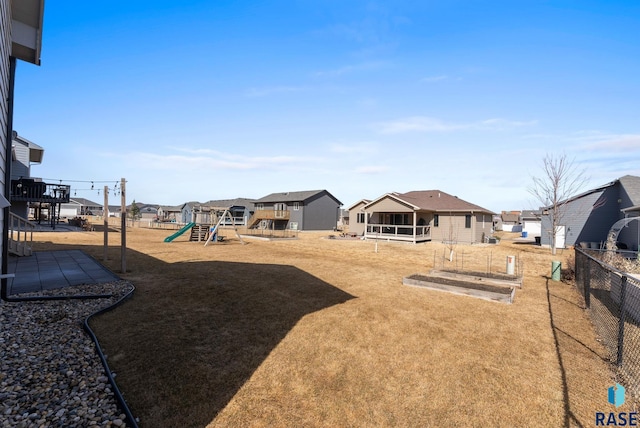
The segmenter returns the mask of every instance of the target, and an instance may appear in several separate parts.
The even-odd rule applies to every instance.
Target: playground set
[[[230,228],[233,229],[237,237],[241,244],[245,243],[238,232],[234,217],[232,215],[228,209],[223,212],[223,214],[219,216],[215,225],[207,224],[199,224],[195,222],[190,222],[176,232],[164,239],[164,242],[170,243],[177,238],[190,231],[189,241],[204,242],[206,247],[211,242],[222,242],[226,238],[220,234],[221,230]]]

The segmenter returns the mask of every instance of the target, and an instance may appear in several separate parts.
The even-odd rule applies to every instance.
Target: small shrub
[[[561,269],[561,279],[563,282],[570,283],[575,280],[575,275],[576,271],[575,266],[575,257],[572,253],[566,260],[565,264],[565,268]]]

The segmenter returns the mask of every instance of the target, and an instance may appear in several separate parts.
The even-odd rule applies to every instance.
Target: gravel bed
[[[104,284],[70,287],[39,293],[22,294],[14,297],[101,294],[113,294],[112,298],[94,299],[81,299],[21,302],[0,302],[0,427],[125,427],[126,416],[120,410],[105,371],[91,339],[83,329],[84,320],[92,314],[113,304],[133,288],[124,280]]]

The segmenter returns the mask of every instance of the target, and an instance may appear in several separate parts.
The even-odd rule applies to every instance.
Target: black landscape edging
[[[128,425],[134,428],[138,428],[137,422],[129,408],[125,400],[116,383],[100,345],[98,340],[95,334],[89,325],[89,322],[92,317],[105,313],[114,309],[124,302],[126,299],[130,298],[135,290],[134,286],[131,284],[132,289],[126,294],[112,305],[102,309],[88,316],[85,320],[83,325],[85,330],[89,335],[94,343],[96,351],[102,363],[116,399],[121,409],[125,413]]]

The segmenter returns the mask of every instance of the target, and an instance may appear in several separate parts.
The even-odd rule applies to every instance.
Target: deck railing
[[[68,203],[70,196],[70,185],[50,184],[30,179],[21,179],[19,180],[12,180],[11,185],[11,191],[10,200],[17,201],[56,203]]]
[[[256,210],[252,216],[247,223],[248,228],[254,227],[257,224],[262,220],[290,220],[290,212],[287,210]]]
[[[21,256],[31,255],[32,249],[31,244],[33,240],[33,232],[36,227],[36,225],[28,220],[15,214],[10,212],[9,225],[9,249],[14,253]]]
[[[368,237],[379,237],[385,239],[391,238],[392,237],[401,240],[412,240],[414,235],[414,226],[410,225],[373,224],[369,224],[366,231]],[[417,240],[425,240],[431,238],[429,225],[423,226],[415,226],[415,235]]]
[[[246,217],[233,217],[233,219],[228,218],[230,217],[225,217],[222,221],[221,225],[228,226],[243,226],[245,225]]]

